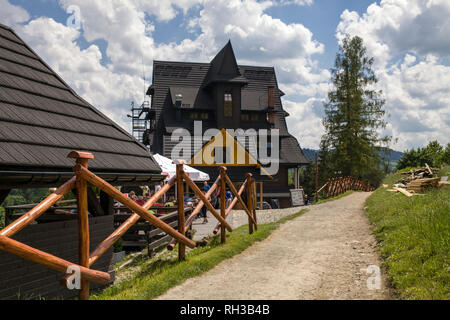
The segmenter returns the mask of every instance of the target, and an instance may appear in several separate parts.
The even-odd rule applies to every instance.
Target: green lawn
[[[298,217],[308,211],[305,209],[293,215],[283,218],[277,222],[259,225],[258,230],[251,235],[248,234],[248,225],[242,226],[227,234],[227,242],[223,245],[220,244],[220,236],[216,236],[207,246],[193,249],[186,256],[186,261],[180,263],[175,256],[177,254],[167,252],[156,259],[150,259],[144,258],[121,270],[118,272],[127,272],[127,269],[139,267],[139,271],[135,272],[132,277],[118,284],[105,289],[102,293],[92,296],[91,299],[104,300],[110,300],[114,299],[125,300],[137,299],[138,300],[149,300],[159,296],[171,288],[180,284],[190,278],[200,275],[214,267],[222,261],[230,258],[242,252],[256,242],[264,240],[283,223]]]
[[[380,244],[380,251],[384,260],[383,265],[387,271],[388,279],[400,299],[450,299],[450,187],[428,191],[425,196],[416,196],[409,198],[401,194],[390,193],[384,188],[378,189],[367,201],[367,214],[374,227],[374,232]],[[388,176],[384,182],[391,187],[402,175],[394,174]],[[449,175],[450,171],[448,167],[441,172],[440,176]]]

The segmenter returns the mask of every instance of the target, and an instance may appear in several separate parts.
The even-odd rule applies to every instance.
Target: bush
[[[9,195],[5,200],[3,203],[4,206],[11,206],[28,204],[26,199],[23,196],[19,195]]]
[[[397,165],[397,169],[403,169],[409,167],[422,167],[426,164],[432,167],[439,167],[445,164],[450,164],[450,143],[448,143],[445,150],[437,141],[431,141],[425,148],[421,148],[408,150],[404,153],[402,158],[399,161]]]

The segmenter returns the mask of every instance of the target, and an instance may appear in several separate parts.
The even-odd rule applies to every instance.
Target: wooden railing
[[[344,193],[349,190],[370,192],[375,190],[369,185],[364,181],[350,177],[340,177],[338,178],[332,178],[327,181],[321,188],[317,190],[317,195],[321,192],[326,190],[326,199],[331,198],[339,195]]]
[[[60,187],[45,199],[19,218],[0,231],[0,250],[4,251],[64,273],[70,268],[78,267],[81,277],[81,288],[79,294],[81,300],[89,300],[89,282],[109,284],[111,279],[108,273],[90,269],[93,264],[118,240],[134,225],[142,218],[174,239],[168,248],[173,249],[176,243],[179,242],[179,259],[184,261],[186,246],[193,248],[197,245],[185,235],[203,206],[206,206],[219,222],[215,230],[215,234],[220,230],[222,243],[226,242],[226,231],[232,231],[232,226],[225,220],[238,201],[248,215],[250,235],[257,228],[256,211],[256,184],[250,173],[247,175],[245,181],[238,192],[226,172],[226,168],[220,168],[220,174],[208,193],[204,194],[183,170],[184,161],[177,161],[177,174],[149,200],[142,207],[88,169],[88,160],[95,158],[91,153],[73,151],[67,156],[76,160],[76,164],[73,169],[75,176]],[[74,188],[77,189],[78,244],[79,258],[78,264],[67,261],[14,240],[10,238],[42,215]],[[92,253],[89,252],[89,238],[88,199],[87,191],[88,183],[103,191],[133,212],[114,232],[98,245]],[[170,190],[177,183],[177,195],[178,231],[157,217],[149,213],[148,209],[154,206],[160,198]],[[185,220],[184,197],[184,186],[183,181],[187,183],[194,192],[201,200],[189,217]],[[220,184],[220,213],[211,205],[210,198]],[[228,185],[235,197],[229,207],[225,208],[226,203],[225,199],[226,185]],[[66,285],[71,276],[67,273],[60,283]],[[242,195],[246,189],[247,204],[243,201]]]
[[[185,179],[196,195],[201,199],[184,224],[184,232],[187,232],[205,204],[210,211],[219,221],[213,232],[215,235],[220,231],[222,244],[226,242],[226,230],[231,231],[231,228],[226,220],[228,216],[235,206],[239,202],[248,216],[249,224],[249,234],[252,234],[254,229],[257,230],[256,205],[256,184],[251,174],[247,174],[246,179],[238,191],[227,174],[227,169],[221,166],[219,176],[206,194],[203,194],[183,171],[179,176]],[[220,186],[220,192],[219,197],[220,215],[214,208],[210,200],[214,193]],[[233,200],[227,208],[226,205],[226,188],[227,184],[234,196]],[[168,246],[168,250],[173,250],[179,240],[174,238]],[[247,204],[242,198],[243,191],[247,189]],[[182,171],[182,164],[178,164],[177,167]],[[179,250],[185,251],[180,245]]]

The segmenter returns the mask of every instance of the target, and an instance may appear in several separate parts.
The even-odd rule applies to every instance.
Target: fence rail
[[[152,249],[173,239],[168,248],[173,249],[178,242],[179,259],[184,260],[186,246],[192,248],[196,247],[196,243],[187,237],[186,233],[201,210],[205,205],[219,222],[214,231],[216,234],[220,230],[222,243],[226,242],[226,232],[234,230],[226,220],[227,216],[239,201],[248,216],[250,234],[257,229],[256,206],[256,184],[251,174],[247,174],[244,182],[239,191],[227,175],[225,167],[220,167],[220,176],[205,195],[183,170],[184,161],[176,161],[177,173],[168,183],[157,192],[142,206],[130,199],[107,182],[96,175],[88,169],[88,161],[95,158],[92,153],[72,151],[68,156],[77,162],[73,168],[75,176],[65,183],[40,203],[33,207],[26,213],[0,231],[0,250],[13,254],[66,274],[69,268],[77,267],[81,275],[81,289],[79,295],[80,300],[88,300],[90,283],[108,284],[111,279],[108,273],[90,269],[93,264],[117,241],[142,218],[155,228],[148,234],[154,237],[159,236],[164,232],[166,234],[152,243]],[[59,201],[75,187],[77,192],[78,247],[79,259],[78,264],[67,261],[14,240],[10,238],[37,219]],[[117,229],[97,246],[91,253],[89,249],[88,184],[93,185],[129,209],[132,213]],[[167,218],[158,218],[147,211],[154,206],[160,198],[170,190],[176,183],[178,198],[176,211],[178,231],[174,229],[175,223],[171,222],[166,223]],[[183,181],[187,183],[201,200],[186,220],[185,217]],[[215,209],[210,200],[213,192],[220,187],[220,213]],[[225,193],[227,184],[236,197],[226,209]],[[60,282],[66,286],[71,276],[67,274]],[[243,200],[242,195],[246,189],[247,204]]]
[[[349,190],[370,192],[375,190],[374,188],[364,181],[350,177],[339,177],[337,178],[332,178],[327,181],[321,188],[317,190],[317,194],[321,193],[321,192],[326,190],[326,199],[331,198],[339,195],[344,193]]]

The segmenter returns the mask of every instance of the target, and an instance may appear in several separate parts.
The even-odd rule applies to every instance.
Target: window
[[[224,96],[224,116],[227,117],[232,117],[233,115],[233,107],[232,94],[230,93],[225,93]]]
[[[207,112],[200,112],[202,113],[196,112],[189,112],[189,119],[192,120],[208,120],[209,118],[209,113]]]
[[[193,112],[189,113],[189,118],[192,120],[196,120],[200,117],[199,116],[198,112]]]
[[[260,114],[256,113],[245,113],[241,114],[241,121],[247,122],[252,121],[260,121],[261,117],[260,118]]]

